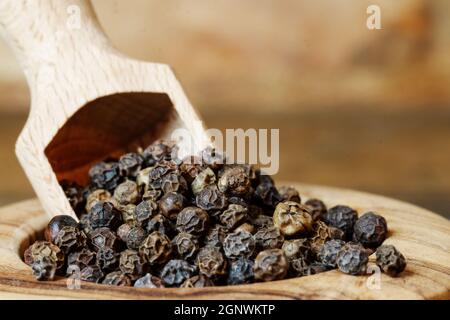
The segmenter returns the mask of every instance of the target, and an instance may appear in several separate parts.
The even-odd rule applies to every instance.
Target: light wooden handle
[[[52,66],[58,65],[57,61],[70,54],[77,55],[80,50],[73,50],[78,46],[89,46],[100,47],[103,51],[106,47],[111,48],[106,37],[100,27],[89,0],[0,0],[0,31],[14,52],[26,75],[29,84],[32,91],[36,82],[40,81],[39,77],[46,77],[52,71]]]

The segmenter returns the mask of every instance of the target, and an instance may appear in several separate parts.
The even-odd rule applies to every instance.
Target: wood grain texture
[[[194,140],[194,153],[207,145],[207,136],[197,113],[188,100],[175,76],[168,65],[137,61],[123,55],[111,46],[99,26],[89,0],[54,0],[30,1],[2,0],[0,4],[0,30],[17,57],[27,78],[31,94],[31,112],[26,124],[16,143],[16,154],[46,212],[51,216],[62,214],[75,215],[58,183],[60,178],[85,175],[89,165],[108,156],[111,150],[89,154],[93,139],[97,138],[96,151],[102,150],[98,145],[109,145],[119,152],[134,144],[139,135],[145,135],[141,125],[135,125],[135,121],[147,125],[148,130],[152,132],[151,139],[145,139],[147,143],[158,138],[166,138],[177,128],[184,128],[189,135],[184,141]],[[146,99],[140,99],[139,108],[154,109],[158,120],[161,113],[175,111],[169,121],[155,133],[155,120],[150,114],[143,118],[118,119],[107,113],[119,110],[119,114],[129,106],[120,99],[107,98],[121,93],[138,95],[147,92]],[[153,105],[152,94],[166,94],[172,103],[163,110]],[[58,167],[61,162],[66,163],[73,161],[72,174],[66,170],[56,173],[51,165]],[[74,126],[73,117],[82,109],[86,109],[82,123]],[[100,114],[93,112],[103,102],[108,110]],[[61,146],[61,141],[68,144],[72,152]],[[55,140],[57,146],[52,145],[48,154],[44,151]],[[97,133],[100,129],[105,139],[101,139]],[[122,137],[120,143],[116,142],[117,137]],[[90,159],[78,159],[90,155]],[[127,127],[125,133],[121,126]],[[89,108],[90,103],[97,105]],[[116,124],[122,120],[122,126]]]
[[[366,211],[373,210],[383,215],[387,220],[390,233],[385,243],[394,245],[406,256],[408,263],[406,270],[397,279],[381,274],[380,289],[369,289],[367,285],[370,276],[349,276],[335,270],[312,276],[265,283],[227,287],[219,287],[192,289],[142,289],[111,287],[83,282],[80,290],[68,290],[66,284],[66,278],[51,282],[39,282],[33,279],[30,268],[23,263],[19,254],[35,239],[37,233],[44,228],[48,218],[42,210],[37,200],[29,200],[0,209],[0,298],[47,299],[224,299],[450,299],[450,221],[424,209],[389,198],[348,190],[297,184],[296,186],[304,199],[318,197],[324,200],[329,207],[338,204],[347,204],[358,210],[360,214]]]

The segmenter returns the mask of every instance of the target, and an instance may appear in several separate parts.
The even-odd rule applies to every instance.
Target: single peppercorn
[[[378,215],[373,212],[368,212],[364,214],[355,222],[353,234],[353,240],[359,242],[365,247],[371,248],[375,248],[381,245],[386,238],[387,234],[387,223],[384,217]]]
[[[291,201],[299,203],[301,203],[301,198],[296,188],[291,186],[283,186],[279,189],[279,193],[281,197],[282,201]]]
[[[143,257],[145,261],[151,264],[162,264],[168,261],[172,253],[172,245],[170,239],[165,235],[157,231],[155,231],[146,237],[139,247],[139,254]]]
[[[129,231],[126,237],[126,244],[129,249],[133,249],[137,250],[146,237],[147,235],[146,231],[143,228],[139,227],[134,227],[129,230]]]
[[[248,210],[245,206],[237,204],[229,204],[227,209],[220,215],[220,221],[228,230],[232,230],[242,223],[248,219],[248,215],[247,214]]]
[[[135,214],[137,223],[143,226],[158,212],[158,207],[157,203],[151,200],[145,200],[138,204],[135,209]]]
[[[54,260],[47,256],[44,256],[34,261],[31,266],[33,274],[37,280],[53,280],[57,268],[56,263]]]
[[[212,280],[205,276],[201,274],[192,277],[186,280],[182,283],[180,287],[183,288],[199,288],[215,286]]]
[[[176,227],[179,232],[185,232],[190,233],[196,235],[201,235],[205,233],[207,229],[209,221],[209,217],[206,211],[197,207],[186,207],[178,214],[176,222]]]
[[[127,240],[127,237],[128,233],[133,227],[133,226],[127,223],[123,223],[117,230],[116,233],[118,238],[124,242],[128,241]]]
[[[101,228],[95,229],[95,230],[91,232],[90,236],[91,242],[94,247],[97,251],[101,249],[103,249],[107,247],[110,248],[116,248],[117,244],[117,235],[108,228],[104,227]]]
[[[201,248],[197,256],[197,263],[199,270],[199,272],[205,275],[210,278],[214,278],[216,279],[222,277],[226,272],[227,262],[221,251],[217,248],[207,246],[202,248]]]
[[[114,189],[120,182],[121,178],[120,173],[119,166],[117,162],[100,162],[91,167],[89,171],[89,175],[92,184],[96,187],[100,189],[104,189],[109,191]]]
[[[164,160],[168,160],[172,159],[172,155],[173,149],[166,141],[158,140],[147,147],[142,153],[143,159],[144,157],[144,162],[146,166],[154,166],[158,162]]]
[[[254,280],[254,273],[253,269],[254,267],[254,263],[252,260],[241,258],[235,261],[232,261],[229,269],[228,282],[229,285],[235,285],[249,283]]]
[[[221,225],[217,224],[212,227],[209,230],[205,237],[204,241],[206,245],[219,248],[222,248],[224,240],[227,234],[226,229],[226,228]]]
[[[352,234],[354,225],[358,217],[357,212],[353,209],[347,206],[342,205],[338,205],[329,209],[323,217],[324,221],[329,225],[341,229],[345,233],[346,239],[351,239]]]
[[[92,208],[89,214],[90,226],[94,229],[103,227],[107,227],[114,230],[121,224],[122,218],[121,214],[114,206],[111,202],[98,201]]]
[[[175,192],[182,193],[186,192],[188,188],[187,183],[184,177],[182,177],[178,170],[177,172],[168,173],[161,178],[161,189],[165,194],[171,192]]]
[[[88,194],[85,208],[88,213],[90,212],[95,204],[99,202],[103,202],[108,201],[110,200],[112,196],[110,192],[106,190],[102,189],[97,189]]]
[[[172,192],[165,194],[159,201],[159,207],[162,214],[169,219],[173,221],[177,219],[178,214],[184,207],[185,199],[183,195],[173,192]]]
[[[118,266],[119,262],[119,256],[117,252],[113,249],[109,247],[105,247],[98,250],[96,256],[96,263],[99,268],[104,272],[108,272],[115,269]]]
[[[122,205],[134,204],[138,201],[139,197],[139,194],[137,185],[134,181],[128,180],[126,180],[126,181],[120,184],[115,188],[114,193],[114,198]]]
[[[179,256],[184,259],[186,260],[194,258],[194,256],[197,252],[199,248],[199,243],[197,238],[193,235],[189,233],[183,232],[179,232],[175,237],[172,242],[177,251]]]
[[[286,240],[285,240],[282,245],[282,249],[285,255],[288,260],[292,260],[300,258],[302,258],[306,261],[310,260],[312,256],[311,248],[309,240],[305,238],[300,239]]]
[[[288,261],[286,257],[281,249],[269,249],[260,252],[257,256],[255,260],[254,267],[254,274],[256,280],[264,281],[268,281],[279,280],[284,279],[288,271],[289,265]]]
[[[176,260],[171,260],[165,265],[161,271],[160,276],[161,280],[163,281],[166,286],[173,287],[180,286],[183,282],[191,277],[196,272],[197,268],[194,266],[183,260],[179,260],[175,259]]]
[[[135,281],[134,286],[136,288],[164,288],[164,285],[161,279],[152,275],[148,272],[146,275],[140,278]]]
[[[367,265],[368,261],[368,255],[366,250],[361,245],[352,243],[347,243],[340,249],[337,255],[336,262],[338,267],[340,271],[345,273],[354,275],[363,274],[366,270]]]
[[[322,247],[327,241],[331,239],[330,234],[330,230],[329,228],[324,222],[320,221],[316,221],[313,227],[313,231],[311,235],[310,240],[311,248],[315,254],[318,254]]]
[[[129,153],[122,155],[119,159],[118,163],[120,174],[124,177],[132,178],[136,178],[137,175],[141,168],[143,161],[143,160],[142,156],[137,153]]]
[[[147,232],[150,233],[157,231],[161,233],[170,237],[170,235],[174,232],[174,228],[169,219],[162,215],[163,214],[159,214],[151,218],[147,225]]]
[[[196,204],[198,207],[207,211],[216,211],[221,210],[225,208],[227,204],[227,200],[225,196],[217,187],[218,186],[214,184],[206,187],[200,192],[196,196]]]
[[[185,179],[190,185],[200,173],[203,169],[203,166],[202,166],[200,157],[194,156],[189,156],[185,158],[184,158],[179,168],[181,173]]]
[[[135,280],[139,278],[143,274],[146,272],[146,267],[145,262],[142,258],[137,251],[128,249],[121,252],[119,260],[119,267],[123,274],[127,275],[131,280]]]
[[[47,241],[36,241],[24,251],[24,261],[27,265],[31,266],[34,262],[43,258],[47,257],[55,262],[58,270],[64,263],[64,254],[59,247]]]
[[[60,230],[56,236],[55,243],[66,255],[76,250],[85,246],[87,238],[83,231],[80,231],[76,225],[76,227],[72,226],[63,226]]]
[[[305,202],[305,204],[309,209],[311,215],[314,221],[320,220],[324,218],[323,217],[327,212],[327,208],[326,206],[321,200],[317,199],[310,199]]]
[[[214,172],[214,171],[209,168],[205,168],[203,171],[199,172],[191,184],[191,189],[193,194],[196,195],[201,192],[204,188],[215,183],[216,181],[216,176]]]
[[[104,274],[98,266],[85,266],[80,272],[80,280],[85,281],[96,283],[100,283],[104,276]]]
[[[269,228],[262,228],[257,231],[254,235],[255,240],[257,248],[261,250],[270,249],[281,248],[284,241],[284,237],[281,233],[279,229],[275,227]]]
[[[117,286],[131,286],[132,282],[131,279],[120,271],[115,271],[106,275],[102,282],[102,284]]]
[[[306,233],[312,229],[313,220],[306,207],[298,203],[290,201],[285,201],[278,204],[274,212],[273,216],[273,220],[274,224],[284,235],[289,236],[297,235]]]
[[[251,186],[250,180],[244,167],[237,165],[227,166],[224,170],[219,179],[217,184],[219,189],[222,193],[239,196],[247,194],[250,190]]]
[[[380,267],[382,271],[391,276],[394,277],[396,276],[404,270],[406,266],[406,259],[394,246],[390,245],[383,245],[376,249],[376,264]]]
[[[338,253],[340,250],[345,244],[345,242],[341,240],[337,240],[333,239],[326,242],[325,243],[320,250],[318,254],[318,258],[322,264],[334,268],[336,267],[336,261]]]
[[[255,240],[252,234],[248,232],[240,230],[228,234],[224,239],[223,248],[226,256],[230,259],[237,259],[241,257],[250,257],[253,253],[255,249],[256,243],[255,245]]]
[[[56,236],[57,236],[59,232],[63,227],[68,226],[77,227],[78,225],[76,221],[76,220],[69,216],[65,215],[59,215],[54,217],[53,217],[47,225],[44,232],[44,236],[46,240],[52,243],[55,243]]]
[[[96,253],[87,248],[83,248],[80,250],[72,253],[68,255],[67,259],[67,263],[69,266],[72,265],[76,265],[80,270],[88,266],[94,265],[95,261]]]

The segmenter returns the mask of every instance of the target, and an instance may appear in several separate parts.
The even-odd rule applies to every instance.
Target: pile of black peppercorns
[[[297,190],[292,187],[276,188],[273,180],[251,165],[226,164],[225,156],[208,147],[198,156],[192,156],[182,160],[176,159],[177,148],[174,144],[158,141],[143,150],[95,164],[89,171],[90,184],[83,188],[72,182],[62,181],[61,185],[80,221],[64,215],[52,218],[45,231],[45,241],[37,241],[24,252],[24,261],[32,267],[34,276],[39,280],[51,280],[57,275],[78,276],[81,280],[104,284],[145,288],[168,287],[202,287],[218,285],[232,285],[277,280],[314,274],[337,268],[344,273],[355,275],[365,274],[369,256],[376,250],[376,263],[387,274],[395,276],[404,270],[406,263],[402,254],[390,245],[381,245],[387,236],[387,224],[384,218],[370,211],[359,217],[356,211],[348,206],[340,205],[328,209],[320,199],[310,199],[303,203]]]

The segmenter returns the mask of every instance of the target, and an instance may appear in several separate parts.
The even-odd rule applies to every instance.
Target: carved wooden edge
[[[80,291],[67,289],[67,280],[62,278],[55,281],[43,282],[35,281],[28,266],[23,263],[19,254],[30,242],[34,241],[36,233],[43,229],[48,219],[37,200],[29,200],[8,206],[0,209],[0,298],[5,299],[47,299],[51,298],[76,299],[259,299],[450,299],[450,222],[446,219],[422,208],[395,200],[356,191],[306,185],[292,184],[297,187],[304,199],[315,197],[323,199],[328,206],[339,204],[348,204],[358,210],[359,214],[371,210],[382,214],[387,220],[391,235],[385,242],[394,245],[406,256],[408,263],[406,270],[397,279],[381,274],[380,289],[375,288],[369,289],[371,276],[351,276],[343,274],[336,270],[311,276],[272,282],[235,286],[188,289],[136,289],[128,287],[113,287],[82,282]]]

